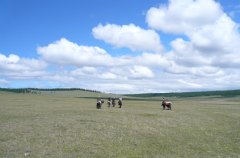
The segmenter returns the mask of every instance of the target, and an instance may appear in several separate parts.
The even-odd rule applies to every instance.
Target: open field
[[[99,94],[85,93],[78,97],[78,95],[63,95],[67,92],[32,94],[21,94],[4,92],[0,92],[0,157],[6,157],[10,158],[17,157],[57,157],[55,158],[78,157],[140,157],[201,157],[227,157],[240,158],[240,97],[223,98],[213,97],[172,98],[173,104],[173,111],[163,111],[160,106],[160,101],[154,100],[127,100],[123,101],[123,108],[107,108],[106,101],[103,105],[103,109],[99,110],[95,107],[96,99],[80,98],[81,97],[97,97]]]

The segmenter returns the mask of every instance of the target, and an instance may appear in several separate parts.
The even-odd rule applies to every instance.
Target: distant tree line
[[[163,96],[168,97],[180,97],[178,98],[185,97],[192,97],[209,96],[214,96],[225,97],[229,97],[240,96],[240,90],[225,90],[223,91],[210,91],[194,92],[190,92],[168,93],[150,93],[134,94],[127,94],[124,96],[139,97],[159,97]]]
[[[0,91],[10,92],[21,93],[29,93],[30,92],[29,89],[23,88],[0,88]]]
[[[100,93],[100,91],[86,89],[80,88],[0,88],[0,91],[10,92],[21,93],[31,93],[33,91],[85,91],[89,92]]]

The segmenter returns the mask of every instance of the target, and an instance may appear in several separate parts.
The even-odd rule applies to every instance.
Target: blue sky
[[[124,0],[120,1],[98,0],[79,1],[75,0],[23,0],[0,0],[0,87],[76,87],[94,89],[108,92],[121,93],[156,92],[189,91],[228,89],[240,89],[240,74],[239,70],[240,64],[240,45],[238,39],[240,39],[239,26],[240,18],[240,3],[235,0],[173,0],[169,1],[165,0]]]
[[[133,23],[142,27],[146,28],[145,18],[144,13],[152,6],[158,6],[160,2],[156,0],[150,1],[142,1],[126,0],[120,1],[102,0],[91,0],[85,1],[73,0],[69,1],[65,0],[55,1],[44,0],[40,1],[28,0],[24,1],[12,0],[7,0],[3,1],[0,1],[1,29],[1,52],[18,52],[27,57],[32,57],[36,56],[36,47],[40,45],[45,45],[63,37],[75,42],[87,45],[102,45],[103,42],[94,39],[91,32],[92,28],[99,24],[114,23],[121,25],[126,24]],[[108,45],[103,45],[110,48]]]

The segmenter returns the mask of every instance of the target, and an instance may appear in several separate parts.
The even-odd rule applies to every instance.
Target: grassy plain
[[[74,95],[66,92],[62,93],[20,94],[14,93],[0,92],[0,157],[6,158],[37,157],[71,158],[78,157],[134,157],[151,157],[155,158],[162,157],[202,157],[224,157],[240,158],[240,97],[224,98],[212,97],[170,98],[173,103],[173,111],[163,111],[157,98],[145,100],[124,100],[122,109],[116,108],[108,108],[105,102],[101,110],[96,109],[95,105],[96,99],[79,98],[90,96],[96,97],[100,94],[91,94],[81,93],[80,97],[74,93]]]

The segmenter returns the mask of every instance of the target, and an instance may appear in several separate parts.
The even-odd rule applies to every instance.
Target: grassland
[[[169,98],[173,103],[173,111],[162,111],[158,98],[143,100],[136,100],[133,98],[124,101],[123,109],[115,108],[107,108],[106,102],[101,110],[96,109],[95,104],[96,100],[83,97],[97,97],[102,94],[87,92],[81,93],[75,92],[69,93],[65,92],[50,92],[35,94],[29,94],[0,92],[0,157],[16,158],[27,157],[52,157],[56,158],[89,157],[150,157],[167,157],[172,158],[177,157],[227,157],[240,158],[240,97],[211,97]],[[107,97],[108,93],[103,95]]]

